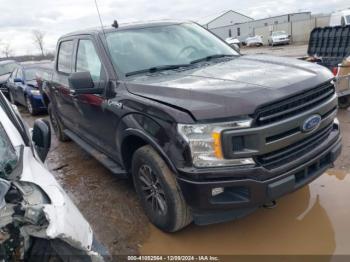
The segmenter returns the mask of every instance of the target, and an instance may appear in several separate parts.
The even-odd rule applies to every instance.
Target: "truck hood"
[[[241,56],[227,61],[214,63],[181,72],[167,71],[156,74],[135,77],[125,82],[130,93],[154,100],[167,105],[177,107],[189,112],[195,120],[211,120],[217,118],[228,118],[240,115],[250,115],[254,113],[257,107],[278,100],[314,87],[332,79],[332,73],[327,69],[312,63],[290,58],[265,56]]]

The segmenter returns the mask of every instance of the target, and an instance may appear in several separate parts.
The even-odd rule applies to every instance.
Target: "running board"
[[[76,143],[84,150],[92,156],[108,169],[115,175],[116,175],[122,178],[127,178],[128,176],[127,172],[118,164],[110,158],[104,154],[94,148],[87,143],[79,137],[74,133],[69,130],[65,129],[64,133]]]

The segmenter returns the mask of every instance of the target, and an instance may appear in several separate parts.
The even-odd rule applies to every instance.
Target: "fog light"
[[[336,118],[334,118],[334,123],[338,125],[339,127],[340,122],[339,124],[339,120],[336,116]]]
[[[212,196],[216,196],[224,192],[224,188],[220,187],[218,188],[213,188],[212,191]]]

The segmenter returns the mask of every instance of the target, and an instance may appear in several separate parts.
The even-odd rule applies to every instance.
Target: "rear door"
[[[70,38],[63,40],[59,43],[58,50],[54,72],[51,85],[51,92],[53,99],[54,106],[56,107],[56,111],[58,115],[63,122],[66,127],[75,132],[79,132],[79,128],[81,119],[76,104],[76,98],[71,94],[69,85],[68,78],[72,72],[73,68],[73,59],[75,46],[77,41],[73,38]]]

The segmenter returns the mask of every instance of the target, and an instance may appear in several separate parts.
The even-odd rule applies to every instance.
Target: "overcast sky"
[[[197,20],[231,9],[256,19],[293,12],[304,11],[311,11],[315,13],[325,13],[350,7],[349,0],[264,0],[186,0],[98,0],[103,23],[109,26],[115,18],[120,22],[125,22],[164,19],[186,19]],[[9,43],[14,54],[18,55],[39,53],[34,45],[31,34],[32,30],[37,29],[45,32],[45,46],[47,50],[54,50],[57,38],[62,34],[81,29],[98,26],[99,22],[95,6],[94,0],[0,0],[0,41],[3,45]]]

